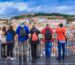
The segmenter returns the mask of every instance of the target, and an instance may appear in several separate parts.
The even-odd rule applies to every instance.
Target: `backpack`
[[[13,42],[13,32],[9,31],[7,31],[6,40],[8,42]]]
[[[38,37],[36,33],[34,32],[32,35],[32,41],[37,41],[38,39]]]
[[[22,28],[21,26],[20,31],[20,36],[23,37],[26,35],[26,32],[23,26]]]
[[[46,29],[45,32],[45,40],[52,40],[52,34],[50,30],[51,29]]]

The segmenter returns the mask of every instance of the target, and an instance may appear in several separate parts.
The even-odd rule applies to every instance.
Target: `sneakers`
[[[12,57],[7,57],[7,59],[10,59]]]
[[[25,62],[26,60],[26,56],[24,54],[23,59]]]
[[[11,56],[10,60],[14,60],[16,58],[12,58]]]
[[[14,60],[16,58],[11,57],[7,57],[7,59]]]
[[[64,55],[62,58],[59,58],[59,57],[55,59],[60,60],[64,60],[65,59]]]

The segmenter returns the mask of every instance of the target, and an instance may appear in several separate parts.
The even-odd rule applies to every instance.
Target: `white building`
[[[7,26],[6,23],[9,21],[6,19],[0,19],[0,27]]]

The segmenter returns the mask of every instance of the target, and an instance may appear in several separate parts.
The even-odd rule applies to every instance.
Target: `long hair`
[[[3,35],[6,35],[6,27],[4,26],[3,25],[2,30],[5,34]]]
[[[6,31],[6,27],[4,26],[3,25],[2,31]]]
[[[13,30],[13,27],[11,26],[10,25],[8,30]]]

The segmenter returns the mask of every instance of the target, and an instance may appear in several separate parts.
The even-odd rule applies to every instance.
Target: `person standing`
[[[8,30],[6,32],[6,36],[7,48],[7,57],[8,55],[7,59],[8,58],[11,60],[15,59],[13,57],[13,53],[14,43],[15,31],[14,31],[12,26],[9,26]]]
[[[27,41],[29,38],[29,30],[28,26],[23,23],[22,23],[17,27],[16,32],[18,39],[19,51],[19,59],[22,59],[23,56],[23,60],[27,61],[26,60],[26,56],[27,50]]]
[[[0,46],[1,48],[2,40],[2,28],[0,26]]]
[[[1,28],[3,29],[0,28],[0,37],[1,49],[1,57],[6,58],[7,56],[7,52],[5,51],[7,51],[6,47],[7,49],[6,38],[6,27],[5,26]]]
[[[38,36],[40,32],[36,27],[37,26],[33,25],[30,31],[31,36],[30,40],[31,50],[32,58],[35,59],[37,58],[37,46],[40,42],[39,41],[39,36]]]
[[[46,27],[40,32],[42,33],[44,37],[45,47],[45,52],[46,58],[50,58],[51,54],[52,46],[52,36],[53,32],[52,28],[50,28],[49,24],[46,24]]]
[[[64,25],[61,23],[60,23],[58,27],[56,29],[57,38],[58,42],[58,56],[57,60],[60,60],[65,58],[65,44],[67,43],[66,36],[66,28],[62,26]]]

